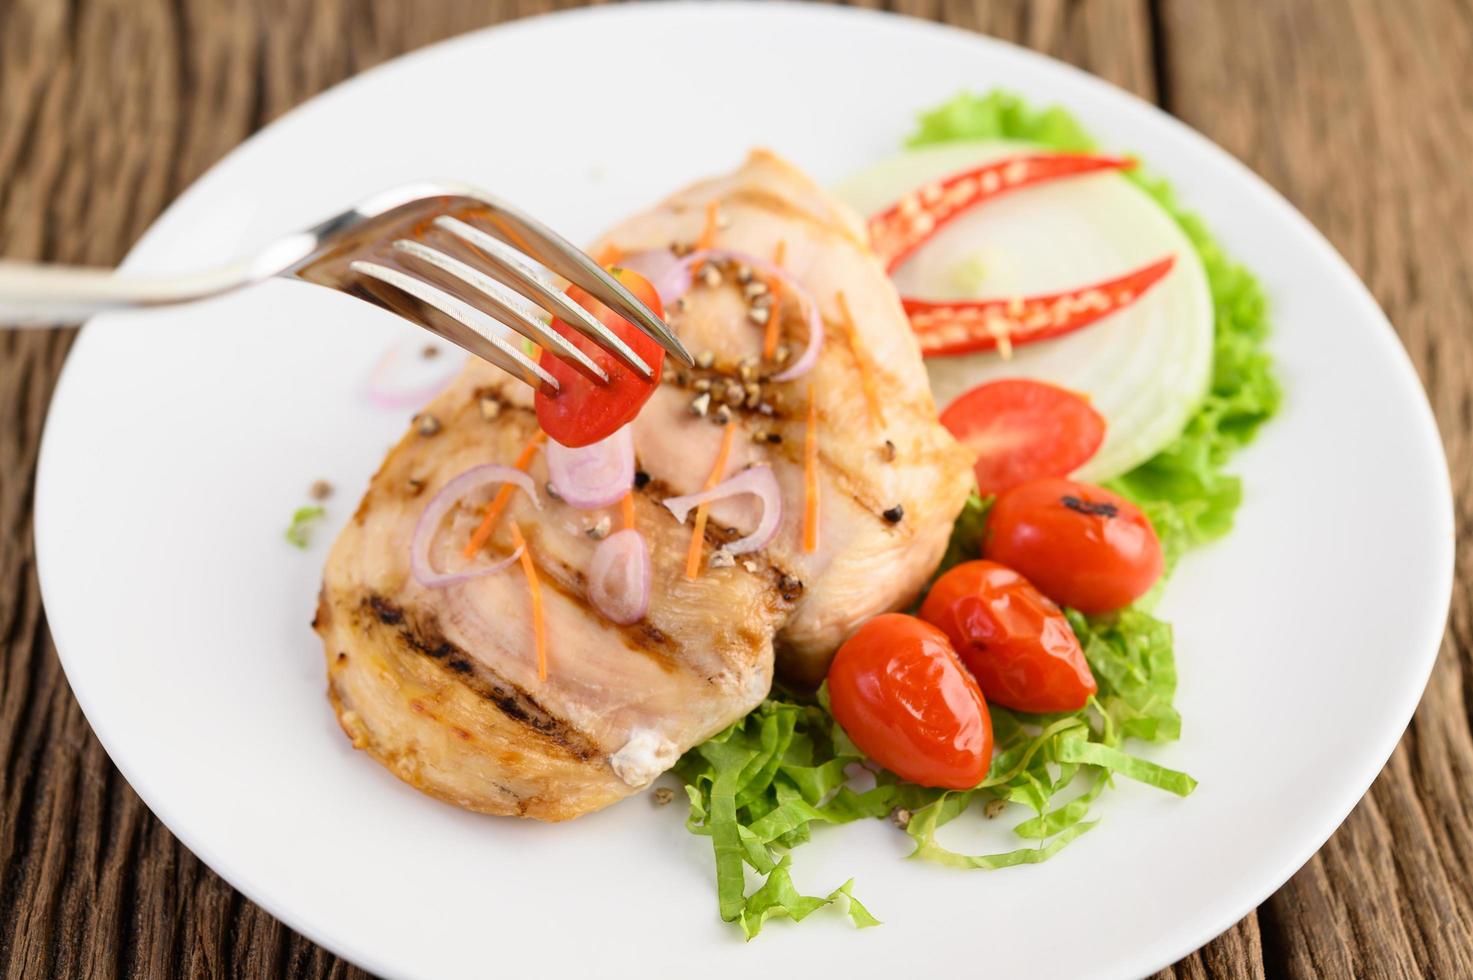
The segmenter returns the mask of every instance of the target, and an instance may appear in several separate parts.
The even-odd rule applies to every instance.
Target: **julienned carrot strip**
[[[775,354],[780,334],[781,282],[775,277],[768,279],[769,294],[771,298],[770,312],[765,327],[763,350],[764,358],[771,359]],[[781,267],[785,259],[786,240],[780,240],[775,249],[773,262],[775,266]]]
[[[719,201],[714,199],[705,204],[705,219],[702,231],[696,245],[697,250],[709,250],[714,246],[719,220]]]
[[[635,512],[632,491],[623,497],[621,503],[621,512],[624,529],[630,529],[634,527],[635,523]]]
[[[872,418],[878,427],[883,428],[886,423],[874,376],[874,367],[870,359],[868,351],[861,348],[854,319],[844,293],[840,291],[837,295],[837,300],[843,320],[843,325],[849,345],[855,357],[859,370],[862,390]]]
[[[817,445],[817,416],[813,385],[809,384],[808,405],[804,452],[804,477],[805,499],[803,535],[803,550],[808,553],[816,552],[818,546],[819,494],[817,471],[818,456]]]
[[[547,656],[545,620],[540,582],[530,549],[515,521],[509,523],[514,546],[521,549],[520,561],[527,579],[532,611],[535,649],[538,677],[541,682],[547,679]]]
[[[705,529],[707,521],[707,505],[702,503],[697,506],[692,536],[687,555],[686,577],[693,580],[699,575]],[[736,424],[731,422],[726,425],[721,445],[714,463],[703,489],[710,490],[720,483],[725,471],[733,441]]]
[[[488,539],[515,489],[513,485],[507,484],[501,487],[489,505],[480,524],[473,533],[463,549],[463,557],[472,558]],[[534,455],[546,439],[546,434],[539,429],[522,449],[514,464],[515,468],[526,471]]]

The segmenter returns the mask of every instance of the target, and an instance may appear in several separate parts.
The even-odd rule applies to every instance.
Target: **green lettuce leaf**
[[[915,845],[911,857],[959,868],[994,869],[1045,861],[1098,824],[1092,808],[1118,775],[1183,797],[1194,791],[1195,779],[1125,751],[1126,740],[1161,743],[1179,738],[1182,722],[1173,704],[1176,686],[1172,629],[1150,613],[1159,587],[1133,607],[1103,618],[1066,611],[1100,689],[1081,712],[1034,716],[993,706],[994,755],[987,777],[972,791],[946,791],[909,784],[867,761],[829,714],[824,689],[812,700],[778,692],[725,731],[687,753],[675,767],[688,786],[690,832],[712,837],[721,915],[752,939],[770,918],[801,919],[842,898],[858,928],[879,923],[850,893],[852,880],[825,896],[804,896],[791,882],[791,849],[810,839],[814,827],[887,817],[903,827]],[[1281,395],[1264,345],[1269,322],[1264,294],[1252,276],[1225,256],[1197,218],[1180,207],[1168,186],[1136,169],[1130,175],[1172,215],[1197,249],[1210,282],[1215,314],[1214,374],[1210,392],[1176,441],[1140,467],[1112,481],[1112,488],[1142,505],[1163,540],[1170,569],[1186,550],[1229,531],[1242,489],[1224,465],[1277,409]],[[1061,150],[1088,150],[1094,142],[1069,114],[1058,108],[1032,109],[1011,93],[962,95],[923,115],[908,145],[919,146],[952,140],[1007,139],[1033,142]],[[993,854],[969,855],[950,850],[938,839],[941,828],[980,806],[990,818],[1026,808],[1012,831],[1029,845]],[[991,500],[972,495],[959,517],[939,572],[978,556]],[[856,773],[869,773],[874,785],[858,782]],[[748,893],[749,872],[762,880]]]
[[[325,515],[325,509],[320,506],[303,506],[294,511],[289,525],[285,532],[285,539],[294,546],[304,550],[309,546],[311,530]]]

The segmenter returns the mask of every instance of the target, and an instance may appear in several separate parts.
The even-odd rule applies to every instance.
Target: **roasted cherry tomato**
[[[990,561],[969,561],[953,567],[936,581],[922,606],[919,616],[944,631],[965,666],[975,677],[987,701],[1020,711],[1038,713],[1073,711],[1081,709],[1098,689],[1077,638],[1061,610],[1014,570]]]
[[[542,356],[539,363],[561,386],[553,395],[541,390],[536,394],[536,413],[543,432],[562,445],[575,448],[588,445],[607,437],[633,419],[658,386],[665,353],[658,343],[577,286],[569,288],[568,295],[627,343],[629,347],[651,367],[654,377],[645,381],[614,356],[559,319],[553,319],[551,327],[582,350],[610,376],[607,384],[597,384],[557,357]],[[663,318],[663,309],[657,292],[645,278],[627,269],[611,270],[621,283],[653,312]]]
[[[978,453],[974,468],[981,494],[996,494],[1034,478],[1066,476],[1094,456],[1105,436],[1106,421],[1081,394],[1050,384],[1024,379],[1007,379],[978,385],[953,400],[940,415],[941,423],[962,443]]]
[[[1096,486],[1059,479],[1043,479],[1021,485],[998,496],[988,516],[982,551],[984,557],[1015,569],[1055,602],[1091,614],[1110,612],[1126,606],[1147,591],[1159,577],[1164,565],[1161,545],[1153,527],[1138,507],[1116,494]]]
[[[901,777],[921,785],[957,789],[972,788],[985,777],[990,764],[993,740],[989,713],[977,684],[962,666],[945,635],[934,626],[910,616],[886,613],[867,622],[837,650],[827,680],[833,715],[849,736],[867,756]]]

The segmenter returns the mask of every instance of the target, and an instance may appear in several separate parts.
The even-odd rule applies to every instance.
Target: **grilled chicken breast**
[[[548,641],[548,677],[538,680],[527,579],[517,567],[441,588],[423,588],[410,573],[410,542],[424,505],[447,481],[477,464],[512,461],[537,431],[530,392],[478,361],[424,410],[438,425],[413,428],[389,454],[329,557],[315,627],[323,638],[331,700],[348,735],[399,777],[430,794],[473,810],[559,821],[602,807],[646,785],[681,754],[757,706],[772,684],[775,652],[785,676],[802,685],[819,682],[836,645],[866,617],[910,603],[938,560],[971,483],[969,455],[939,426],[914,338],[884,271],[868,251],[861,224],[797,170],[760,151],[732,175],[696,185],[612,231],[605,240],[626,252],[690,245],[701,233],[707,201],[717,200],[722,216],[715,247],[768,257],[784,242],[784,266],[819,305],[827,333],[816,367],[786,385],[762,379],[777,369],[760,361],[762,334],[737,268],[715,266],[667,316],[703,366],[691,372],[668,364],[663,383],[633,425],[641,478],[635,494],[636,524],[650,545],[653,577],[649,612],[634,626],[614,626],[588,604],[585,570],[614,513],[578,511],[541,492],[539,503],[516,492],[486,548],[490,556],[510,554],[512,521],[523,531],[542,584]],[[738,428],[726,473],[756,462],[773,465],[786,514],[776,537],[761,552],[732,559],[719,546],[754,529],[760,512],[755,498],[730,498],[711,505],[705,555],[716,556],[693,581],[684,575],[690,525],[678,525],[659,500],[700,489],[712,469],[724,430],[717,417]],[[809,397],[815,406],[820,516],[817,550],[803,549],[804,453]],[[435,536],[431,558],[446,568],[480,518],[485,496],[463,500]],[[778,306],[790,360],[808,340],[797,298],[785,295]],[[883,401],[879,419],[863,394],[861,357]],[[548,476],[539,456],[529,468],[536,487]]]

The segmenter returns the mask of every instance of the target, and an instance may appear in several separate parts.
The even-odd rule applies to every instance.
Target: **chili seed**
[[[731,413],[726,405],[721,405],[712,415],[712,421],[719,425],[727,425],[731,418]]]
[[[667,787],[658,787],[653,791],[652,798],[653,804],[657,806],[665,806],[674,800],[674,791]]]
[[[709,566],[713,568],[719,568],[730,567],[735,564],[735,558],[729,552],[724,549],[718,549],[711,554],[709,561]]]
[[[482,396],[479,401],[479,408],[481,416],[485,421],[492,421],[499,417],[502,407],[500,402],[489,396]]]
[[[740,405],[745,398],[745,392],[743,387],[739,382],[733,381],[728,381],[725,387],[724,394],[724,398],[727,404],[734,406]]]
[[[912,818],[912,814],[910,810],[902,807],[896,807],[891,814],[891,821],[898,827],[905,829],[908,825]]]
[[[985,804],[983,812],[986,818],[991,819],[1000,815],[1005,809],[1007,805],[1007,801],[1003,799],[992,799]]]
[[[691,402],[690,407],[692,413],[699,417],[707,415],[711,400],[711,396],[709,390],[699,395]]]
[[[416,427],[419,434],[425,437],[430,437],[438,434],[441,430],[441,424],[435,415],[429,414],[424,414],[416,417]]]
[[[771,313],[770,308],[762,306],[753,306],[747,312],[748,319],[753,323],[759,325],[765,325],[770,317]]]
[[[608,536],[612,525],[609,515],[604,515],[595,523],[587,528],[585,532],[590,539],[597,540],[602,540]]]
[[[333,487],[328,481],[320,479],[313,482],[309,489],[309,494],[312,499],[320,501],[328,498],[333,493]]]
[[[714,353],[709,350],[706,350],[699,353],[696,358],[696,366],[704,370],[710,370],[714,363]]]
[[[699,378],[694,381],[693,387],[698,392],[706,392],[710,390],[711,386],[711,381],[707,378]]]
[[[561,496],[556,489],[551,481],[548,481],[545,485],[545,493],[551,498],[555,500],[562,500]]]

